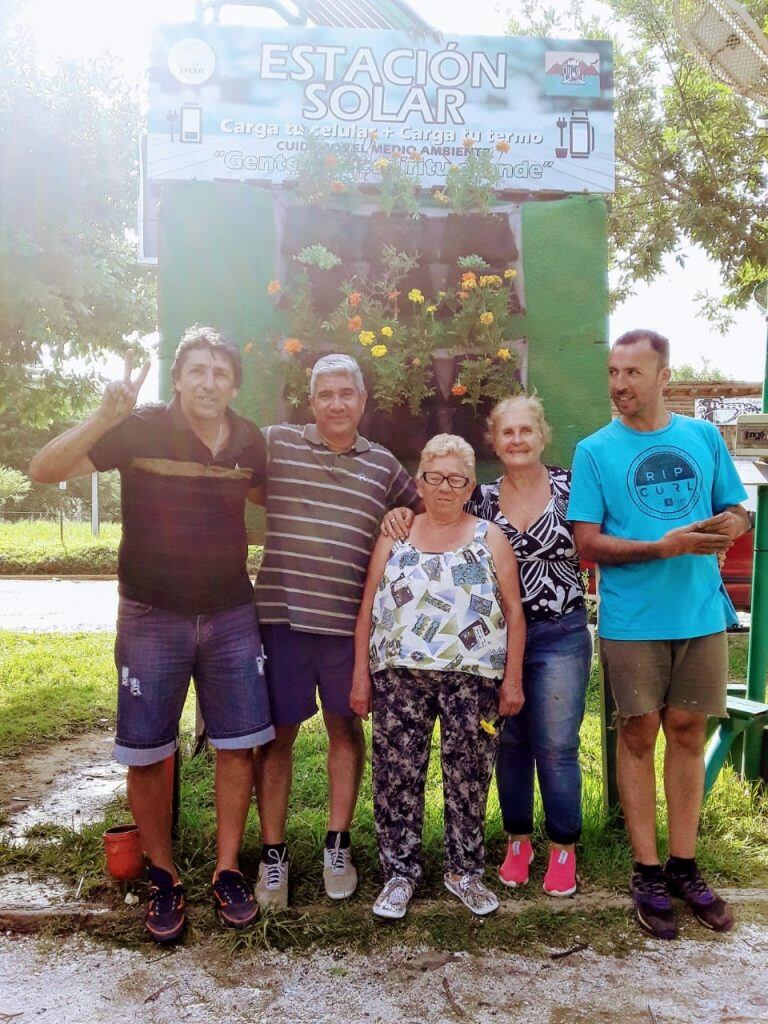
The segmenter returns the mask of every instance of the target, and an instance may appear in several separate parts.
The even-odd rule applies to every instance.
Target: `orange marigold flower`
[[[467,136],[462,140],[462,144],[465,149],[469,150],[473,148],[476,143],[475,139],[469,136]]]
[[[303,350],[303,343],[297,338],[287,338],[283,344],[283,351],[291,355],[296,354]]]
[[[466,386],[461,383],[457,381],[452,387],[451,390],[453,396],[460,397],[466,394],[468,390]]]
[[[346,186],[343,182],[339,181],[333,181],[330,186],[332,192],[337,193],[341,193],[346,190]]]
[[[353,332],[358,332],[362,327],[362,318],[358,315],[348,318],[347,325],[349,330]]]
[[[510,152],[511,147],[509,143],[502,140],[497,142],[495,147],[498,152],[506,154]]]
[[[423,157],[420,153],[416,153],[409,154],[413,160],[418,163],[423,161]]]
[[[332,168],[338,165],[338,158],[333,154],[327,154],[324,159],[325,164],[328,168]]]
[[[372,141],[376,141],[378,137],[378,132],[375,130],[369,130],[367,133],[367,137]]]
[[[280,282],[276,280],[273,280],[268,283],[267,292],[270,295],[278,294],[281,290],[281,286]]]
[[[399,290],[393,290],[389,292],[388,291],[387,296],[388,300],[395,301],[400,294]]]
[[[360,302],[362,297],[361,293],[356,291],[351,293],[348,298],[349,305],[354,308],[358,306]]]

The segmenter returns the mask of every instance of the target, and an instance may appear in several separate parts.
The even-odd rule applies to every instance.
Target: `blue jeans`
[[[545,829],[551,841],[564,845],[576,842],[581,834],[581,772],[578,758],[580,725],[583,719],[592,648],[585,611],[576,610],[553,622],[536,622],[528,625],[523,671],[524,706],[518,716],[506,717],[497,758],[497,781],[504,828],[510,835],[527,835],[533,832],[534,772],[536,768],[545,814]]]
[[[263,654],[254,607],[250,602],[212,614],[183,615],[121,597],[118,612],[115,658],[119,678],[116,735],[113,757],[120,763],[131,766],[147,766],[163,760],[176,751],[178,726],[191,678],[193,677],[209,740],[216,749],[250,749],[274,739],[263,667]]]

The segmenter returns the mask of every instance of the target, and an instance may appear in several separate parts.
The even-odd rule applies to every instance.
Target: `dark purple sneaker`
[[[245,928],[256,919],[259,913],[259,908],[252,891],[241,872],[232,870],[222,870],[213,884],[214,901],[220,917],[225,924],[235,928]]]
[[[732,928],[734,922],[732,913],[726,902],[709,887],[697,868],[691,874],[685,875],[675,873],[665,867],[664,874],[670,893],[681,899],[688,905],[699,922],[714,931],[725,932]]]
[[[149,892],[149,903],[145,921],[146,928],[153,939],[157,942],[172,942],[182,934],[187,922],[185,908],[185,895],[183,886],[179,883],[174,884],[171,874],[163,869],[150,865],[148,871],[150,885]]]
[[[649,876],[636,872],[631,876],[630,887],[634,905],[635,916],[639,924],[656,938],[670,940],[677,937],[677,927],[669,890],[664,876],[659,868],[659,873]]]

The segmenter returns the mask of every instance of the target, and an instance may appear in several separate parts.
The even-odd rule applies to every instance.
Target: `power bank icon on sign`
[[[589,119],[589,114],[587,110],[575,109],[568,120],[562,116],[557,119],[556,124],[559,131],[559,144],[555,149],[555,154],[558,159],[563,159],[569,157],[576,159],[588,159],[595,148],[595,130]]]
[[[183,104],[180,109],[179,138],[179,142],[187,144],[197,144],[202,143],[203,139],[202,124],[202,107],[198,104]]]

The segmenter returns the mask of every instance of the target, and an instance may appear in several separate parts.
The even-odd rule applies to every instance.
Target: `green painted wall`
[[[267,375],[259,356],[267,339],[280,332],[280,319],[266,293],[266,284],[274,275],[275,231],[270,190],[238,184],[190,182],[165,185],[160,213],[159,268],[159,318],[161,333],[161,386],[163,395],[170,393],[169,362],[180,335],[194,321],[219,327],[243,347],[253,342],[253,351],[245,355],[244,385],[236,404],[239,410],[266,424],[274,418],[278,382]],[[523,210],[522,247],[523,251],[525,314],[520,317],[518,335],[529,339],[529,384],[536,387],[555,432],[548,459],[569,465],[576,441],[609,420],[606,372],[608,310],[606,212],[604,201],[593,197],[576,197],[560,201],[525,203]],[[488,478],[494,468],[485,464],[481,477]]]

